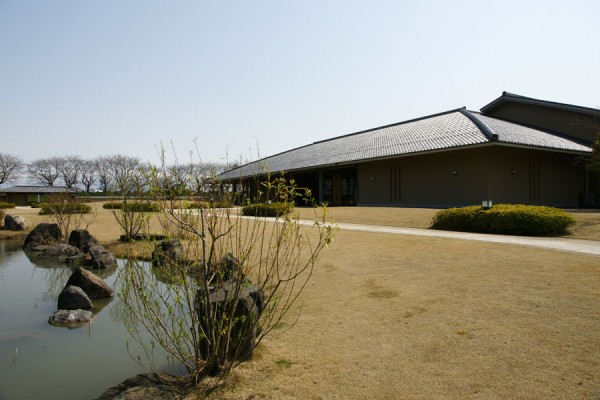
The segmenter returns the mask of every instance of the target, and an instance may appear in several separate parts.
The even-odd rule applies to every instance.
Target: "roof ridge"
[[[417,118],[402,121],[390,124],[380,126],[364,130],[342,135],[318,141],[313,142],[312,144],[322,143],[356,135],[387,128],[395,126],[403,125],[409,123],[415,122],[426,119],[440,116],[457,112],[461,110],[465,110],[466,108],[464,105],[463,107],[433,114]]]
[[[488,140],[493,141],[498,141],[498,134],[494,133],[491,129],[472,112],[468,110],[464,109],[459,111],[472,121],[482,132],[486,136]]]

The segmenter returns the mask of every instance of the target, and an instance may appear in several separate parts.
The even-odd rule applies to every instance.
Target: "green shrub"
[[[227,208],[231,206],[228,202],[218,200],[220,201],[197,201],[185,203],[184,206],[187,209],[196,209],[205,208],[203,209],[212,208]]]
[[[161,210],[161,206],[157,203],[145,202],[141,202],[130,202],[126,203],[120,202],[113,202],[105,203],[103,206],[104,209],[119,209],[124,211],[139,212],[157,212]]]
[[[437,229],[470,232],[533,236],[547,236],[564,234],[570,226],[575,225],[576,221],[572,216],[563,210],[551,207],[541,206],[498,204],[487,210],[479,206],[471,206],[460,208],[453,208],[440,211],[433,217],[432,228]]]
[[[269,204],[267,203],[263,203],[253,204],[247,205],[242,208],[242,214],[245,216],[275,217],[280,216],[287,214],[292,211],[293,207],[292,203],[274,202]]]
[[[41,209],[38,215],[70,214],[86,214],[91,213],[92,209],[90,205],[82,203],[70,202],[64,203],[40,203],[39,206]]]
[[[4,209],[15,208],[16,206],[17,205],[13,203],[1,202],[0,203],[0,209]]]

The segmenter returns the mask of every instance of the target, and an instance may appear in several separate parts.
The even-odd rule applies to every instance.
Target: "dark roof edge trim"
[[[498,141],[498,135],[494,133],[480,120],[469,111],[465,110],[460,110],[460,112],[472,121],[484,134],[490,141]]]

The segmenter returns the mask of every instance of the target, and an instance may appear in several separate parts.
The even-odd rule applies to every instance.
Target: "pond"
[[[109,388],[134,375],[148,371],[138,366],[129,355],[126,348],[127,341],[136,352],[136,348],[123,323],[123,313],[119,308],[120,301],[117,296],[102,302],[95,300],[94,318],[91,323],[77,329],[58,328],[48,324],[48,317],[56,310],[57,298],[73,270],[62,264],[33,261],[21,250],[21,241],[0,241],[0,400],[27,399],[93,399]],[[116,291],[118,271],[123,265],[123,261],[119,260],[119,266],[110,269],[93,271]],[[168,370],[166,361],[157,365],[159,369]]]

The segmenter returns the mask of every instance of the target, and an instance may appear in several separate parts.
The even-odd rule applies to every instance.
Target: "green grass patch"
[[[293,364],[293,362],[287,359],[279,359],[275,361],[275,364],[279,366],[284,368],[288,368],[292,366]]]
[[[484,209],[480,206],[471,206],[460,208],[453,208],[440,211],[434,216],[431,227],[435,229],[469,232],[530,236],[553,236],[565,234],[569,227],[576,225],[576,219],[568,213],[561,209],[544,206],[498,204],[489,209]]]

